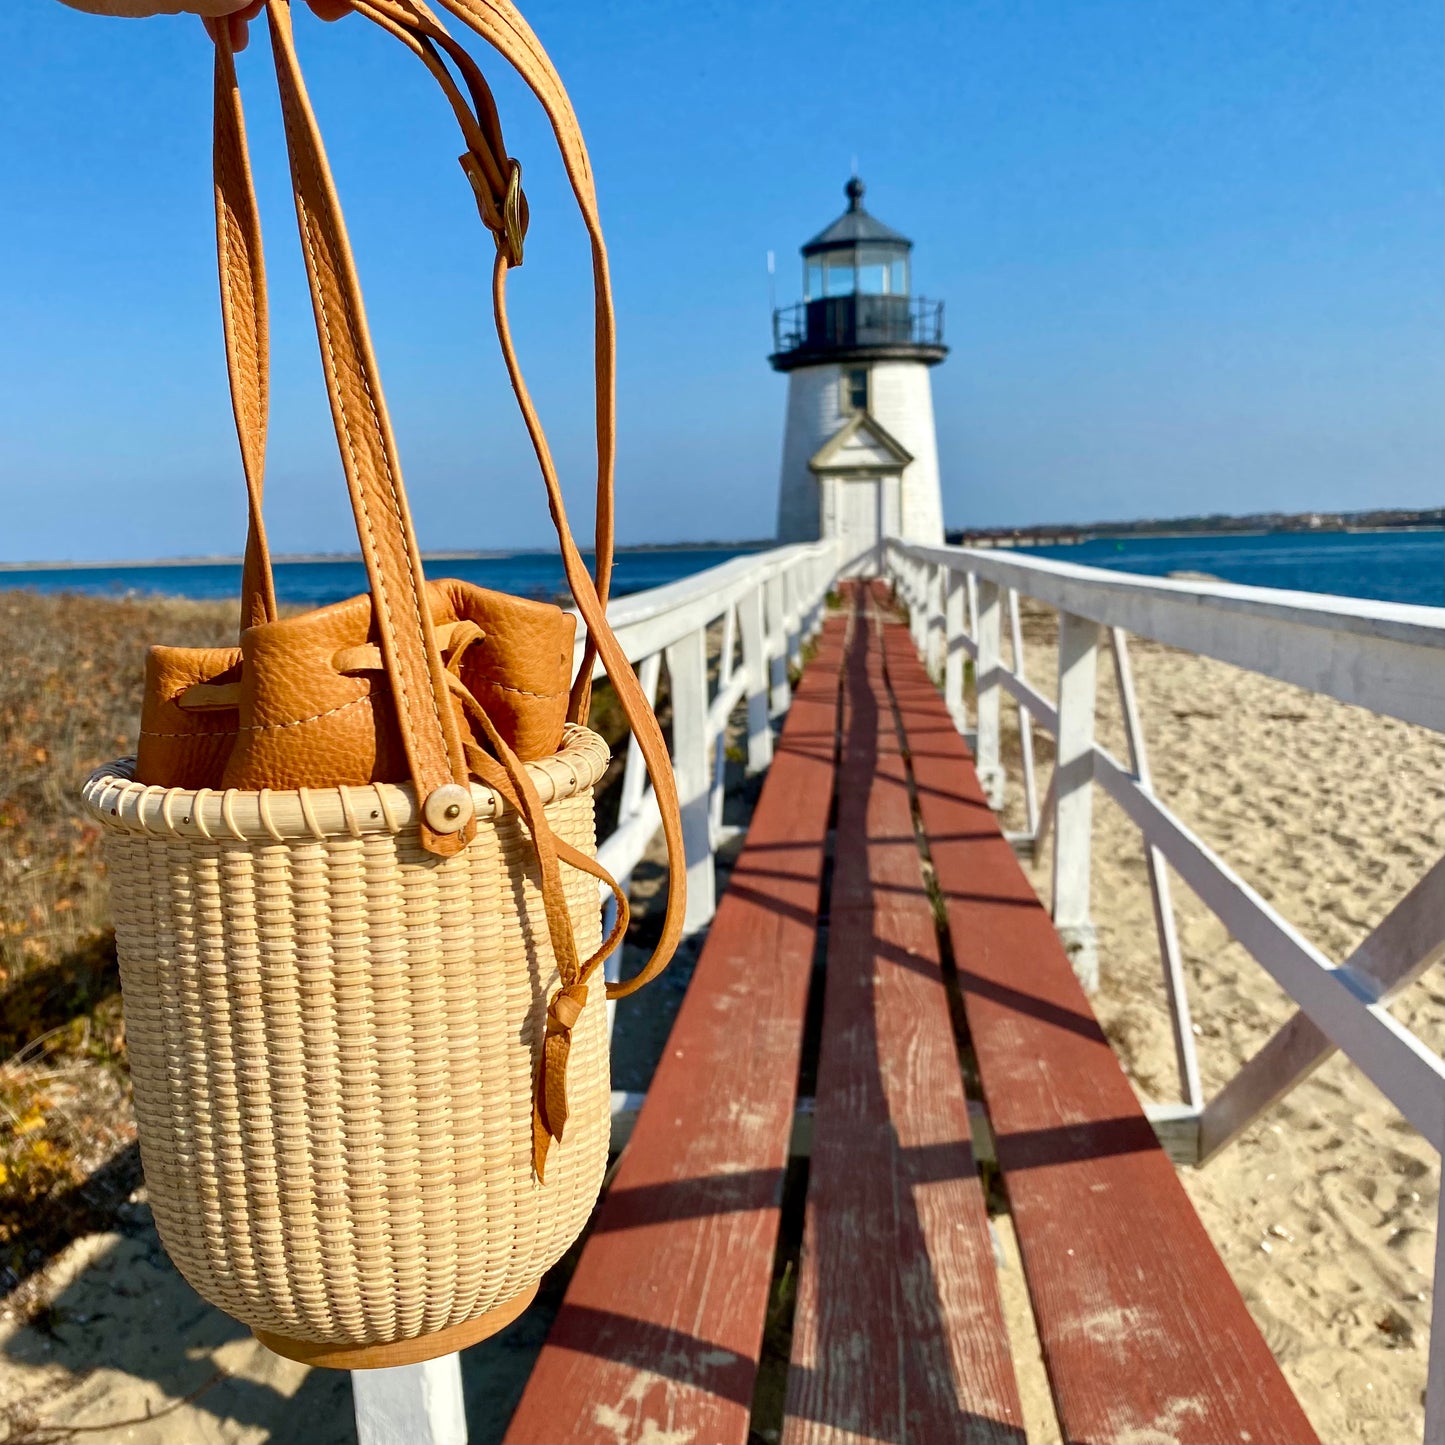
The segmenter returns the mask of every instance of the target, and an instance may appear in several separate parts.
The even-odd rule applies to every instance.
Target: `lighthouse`
[[[777,533],[780,544],[842,537],[845,573],[867,575],[877,571],[879,542],[886,535],[936,545],[944,541],[941,495],[929,369],[948,354],[942,339],[943,304],[910,294],[911,241],[874,218],[863,206],[864,183],[855,176],[846,184],[847,210],[803,247],[803,301],[774,311],[772,367],[788,375],[788,397],[780,482]]]

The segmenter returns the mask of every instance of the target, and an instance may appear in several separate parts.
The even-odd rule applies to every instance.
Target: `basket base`
[[[517,1319],[532,1302],[538,1291],[539,1280],[511,1299],[477,1317],[439,1331],[402,1341],[361,1345],[342,1345],[295,1340],[258,1329],[252,1332],[257,1340],[274,1353],[315,1367],[348,1370],[385,1368],[409,1365],[457,1352],[495,1334]]]

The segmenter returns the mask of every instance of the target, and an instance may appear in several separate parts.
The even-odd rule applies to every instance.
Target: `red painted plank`
[[[884,687],[876,630],[858,618],[843,690],[845,717],[813,1149],[783,1435],[784,1442],[885,1441],[1022,1441],[1021,1421],[983,1196],[969,1141],[967,1111],[940,964],[936,928],[922,876],[905,770]]]
[[[1056,933],[986,804],[969,756],[902,628],[891,624],[884,635],[888,672],[909,745],[922,816],[947,911],[967,1017],[1060,1423],[1068,1441],[1312,1441],[1316,1438],[1144,1116],[1067,960]]]
[[[827,624],[816,655],[799,683],[747,835],[639,1119],[506,1437],[507,1442],[745,1442],[775,1253],[782,1184],[792,1120],[832,793],[842,622]]]

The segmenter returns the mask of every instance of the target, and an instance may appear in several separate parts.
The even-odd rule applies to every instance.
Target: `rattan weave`
[[[352,1345],[409,1339],[473,1319],[530,1287],[579,1234],[599,1191],[611,1128],[606,1013],[600,977],[575,1028],[567,1081],[571,1112],[541,1185],[532,1171],[532,1098],[547,1001],[560,985],[542,907],[535,852],[523,826],[489,789],[476,785],[477,837],[459,856],[442,860],[419,847],[412,789],[389,787],[211,794],[142,788],[119,762],[93,774],[83,796],[104,827],[143,1162],[152,1207],[166,1249],[198,1293],[250,1326],[294,1339]],[[529,765],[557,837],[595,855],[592,785],[607,765],[606,744],[585,729],[570,726],[558,757]],[[581,956],[601,944],[597,880],[564,867],[565,889]]]

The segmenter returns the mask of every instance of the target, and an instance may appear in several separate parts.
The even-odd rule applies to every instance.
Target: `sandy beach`
[[[1187,1189],[1323,1440],[1387,1443],[1420,1438],[1439,1167],[1432,1151],[1358,1071],[1338,1056],[1204,1169],[1182,1171]],[[1136,641],[1131,650],[1156,787],[1177,813],[1331,958],[1343,958],[1440,854],[1445,842],[1445,740],[1225,666]],[[188,1290],[160,1250],[140,1192],[102,1227],[67,1245],[10,1295],[11,1315],[0,1322],[0,1444],[95,1438],[144,1444],[354,1439],[346,1379],[278,1360]],[[1142,849],[1135,829],[1096,791],[1093,895],[1103,982],[1095,1007],[1143,1097],[1168,1102],[1178,1097]],[[1278,988],[1176,878],[1175,901],[1206,1092],[1215,1092],[1293,1010]],[[560,1280],[518,1325],[463,1357],[470,1423],[475,1445],[499,1438],[556,1304]],[[640,1088],[687,975],[685,966],[619,1034],[619,1084]],[[64,1104],[86,1079],[111,1067],[75,1051],[9,1068],[7,1107],[40,1090]],[[1437,966],[1398,1000],[1396,1015],[1438,1047],[1445,1008],[1445,970]],[[1028,674],[1046,695],[1054,690],[1053,621],[1043,612],[1024,615]],[[1040,1366],[1020,1363],[1031,1440],[1057,1439]],[[1015,709],[1005,704],[1006,826],[1023,825]],[[1101,655],[1099,732],[1118,757],[1126,751],[1108,653]],[[1023,1287],[1007,1229],[1000,1229],[1005,1295],[1020,1303]],[[91,744],[82,721],[66,767],[84,759]],[[1047,860],[1027,867],[1047,898]],[[1051,750],[1039,736],[1041,793]],[[71,644],[87,636],[69,617]],[[188,612],[188,636],[205,630]]]

